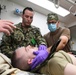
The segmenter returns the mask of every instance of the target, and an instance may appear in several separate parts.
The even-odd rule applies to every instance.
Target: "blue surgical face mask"
[[[55,24],[51,23],[49,24],[48,25],[48,29],[52,32],[56,31],[57,28],[55,23],[53,23]]]

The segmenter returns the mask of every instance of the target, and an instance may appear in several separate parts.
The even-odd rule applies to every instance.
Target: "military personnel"
[[[41,66],[43,66],[39,68],[37,72],[41,73],[41,74],[45,73],[43,74],[50,75],[76,75],[76,59],[74,55],[64,52],[66,51],[61,50],[59,51],[54,53],[52,59],[51,57],[48,61],[47,59],[47,63],[43,65],[44,66],[40,65]],[[13,66],[23,70],[28,70],[28,72],[31,68],[31,64],[32,62],[35,58],[36,57],[33,53],[33,52],[39,50],[35,47],[28,46],[30,47],[26,46],[28,47],[21,47],[16,50],[15,51],[13,55],[12,61],[11,61]],[[50,53],[48,49],[47,51],[49,53]]]
[[[33,73],[27,72],[22,71],[17,68],[13,68],[12,64],[11,66],[11,61],[8,57],[1,53],[0,54],[0,75],[41,75],[39,74],[34,73],[36,74]],[[12,31],[13,33],[13,29],[17,27],[13,25],[13,22],[5,20],[0,20],[0,32],[4,32],[5,34],[9,36],[11,33]],[[45,74],[40,74],[43,75]]]
[[[48,33],[44,35],[45,41],[46,39],[47,45],[48,47],[52,46],[58,39],[61,39],[61,41],[58,47],[57,46],[57,51],[61,49],[67,52],[69,52],[71,48],[70,43],[70,30],[68,28],[62,27],[59,26],[59,19],[57,14],[53,13],[49,13],[47,17],[47,23],[48,29],[51,31],[49,32]]]
[[[12,32],[10,36],[5,35],[2,37],[2,41],[0,46],[1,52],[10,58],[11,58],[12,54],[12,53],[15,49],[19,47],[24,46],[30,45],[39,47],[39,49],[44,48],[45,50],[46,46],[46,42],[44,38],[42,36],[40,32],[39,28],[36,27],[31,25],[31,24],[33,20],[34,12],[32,8],[31,7],[28,7],[24,8],[22,15],[22,23],[16,24],[15,27],[16,25],[16,30],[15,28],[13,34]]]
[[[11,61],[8,57],[1,53],[0,54],[0,75],[46,75],[44,74],[40,74],[28,72],[27,71],[23,71],[17,68],[15,68],[11,65]]]

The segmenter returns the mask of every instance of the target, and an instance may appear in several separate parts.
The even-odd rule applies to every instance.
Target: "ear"
[[[60,22],[58,20],[57,25],[58,28]]]
[[[30,64],[32,63],[32,59],[28,59],[27,63]]]

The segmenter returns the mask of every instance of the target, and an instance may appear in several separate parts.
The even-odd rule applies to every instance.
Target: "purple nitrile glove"
[[[43,45],[39,45],[38,50],[46,50],[47,48],[47,46],[42,44]]]
[[[40,64],[48,57],[49,53],[48,54],[47,50],[39,50],[35,52],[33,52],[34,56],[35,54],[36,56],[31,65],[30,64],[31,67],[31,71],[33,69]]]

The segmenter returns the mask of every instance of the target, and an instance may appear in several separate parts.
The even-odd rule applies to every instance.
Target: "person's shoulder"
[[[49,31],[48,33],[44,34],[45,37],[51,34],[50,33]]]
[[[17,27],[20,27],[22,23],[21,22],[14,25]]]
[[[67,27],[59,27],[63,30],[71,30]]]
[[[18,32],[18,31],[22,32],[22,26],[21,28],[22,23],[21,22],[17,24],[15,24],[16,28],[15,30],[14,28],[14,32]]]
[[[40,29],[41,28],[31,25],[31,27],[36,29]]]
[[[35,26],[31,25],[31,27],[33,30],[37,30],[40,31],[40,28]]]
[[[66,32],[70,34],[70,29],[66,27],[67,28],[63,28],[63,32]]]

